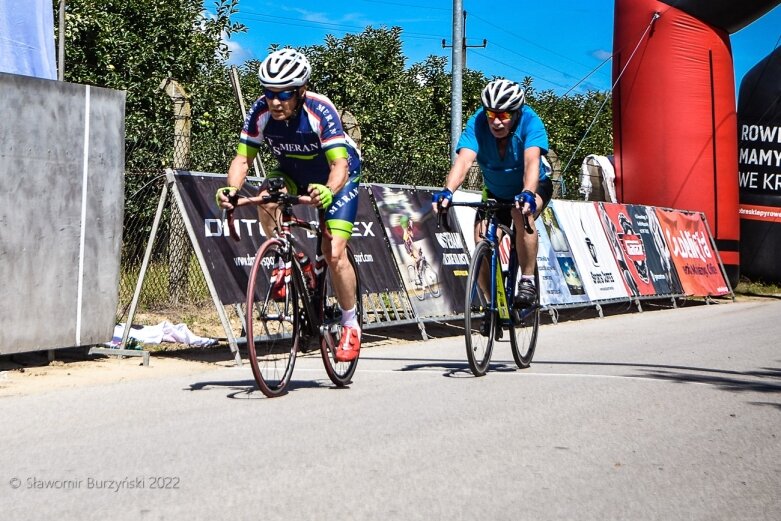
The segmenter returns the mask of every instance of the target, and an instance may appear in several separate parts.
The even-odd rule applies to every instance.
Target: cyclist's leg
[[[344,309],[350,309],[355,306],[355,296],[356,278],[353,268],[346,255],[347,243],[352,234],[353,224],[357,215],[359,187],[358,176],[351,176],[347,183],[338,193],[334,194],[333,202],[325,215],[327,228],[331,236],[324,236],[322,246],[323,254],[334,281],[334,286],[340,306]]]
[[[323,237],[322,251],[332,278],[334,289],[341,312],[342,335],[337,353],[337,361],[349,361],[357,358],[360,347],[360,319],[357,315],[359,307],[357,303],[357,275],[347,255],[347,243],[351,235],[358,207],[359,177],[356,172],[342,189],[334,195],[333,203],[326,213],[326,225],[330,236]]]
[[[532,218],[528,220],[533,233],[526,233],[524,225],[525,218],[517,208],[513,208],[511,214],[516,230],[516,250],[521,271],[521,278],[516,295],[516,301],[521,304],[532,305],[536,297],[535,271],[538,249],[538,235],[536,231],[536,219],[548,203],[552,195],[552,182],[547,179],[539,181],[536,197],[537,210]]]

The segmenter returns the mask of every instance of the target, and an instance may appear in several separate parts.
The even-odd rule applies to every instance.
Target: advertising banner
[[[474,236],[474,225],[476,214],[476,210],[468,207],[454,207],[450,212],[450,218],[455,217],[458,221],[468,251],[471,255],[474,250],[475,245]],[[453,202],[468,202],[466,203],[480,202],[482,198],[482,193],[475,191],[468,191],[460,189],[453,193]]]
[[[659,296],[668,295],[683,295],[683,290],[662,230],[653,207],[641,205],[627,205],[634,231],[642,240],[645,253],[645,259],[648,271],[648,276],[655,289],[655,294]]]
[[[391,291],[397,292],[403,289],[396,273],[395,266],[389,254],[382,230],[382,225],[378,219],[373,206],[369,188],[365,186],[359,186],[359,204],[349,244],[355,258],[359,274],[362,293],[381,293]],[[310,231],[294,228],[293,232],[304,251],[311,259],[315,259],[316,235]],[[317,209],[303,205],[295,208],[295,214],[300,218],[313,223],[317,223]]]
[[[596,207],[609,244],[622,275],[622,279],[630,296],[650,296],[656,294],[656,290],[651,280],[646,260],[646,249],[642,236],[635,230],[636,226],[632,221],[630,213],[627,206],[622,204],[598,202]]]
[[[617,265],[601,224],[594,203],[556,200],[552,206],[554,214],[564,233],[572,250],[574,260],[583,279],[584,287],[590,300],[594,301],[612,299],[628,298],[628,292],[622,280],[623,276]]]
[[[681,211],[656,208],[655,211],[662,229],[685,294],[697,296],[717,296],[729,294],[730,290],[724,278],[719,259],[714,250],[701,213],[685,213]]]
[[[202,253],[219,298],[223,304],[244,303],[247,284],[256,252],[265,237],[258,219],[257,208],[253,206],[246,206],[236,209],[234,225],[242,240],[236,241],[230,238],[227,221],[223,220],[221,210],[217,208],[214,198],[215,192],[226,184],[226,175],[192,173],[177,171],[174,176],[175,182],[181,196],[186,216],[192,227],[199,247]],[[241,194],[250,194],[245,187]],[[255,178],[249,181],[259,181]]]
[[[236,209],[234,216],[234,225],[242,240],[236,241],[230,238],[226,222],[214,203],[214,193],[225,184],[226,175],[176,172],[174,178],[182,198],[187,218],[191,224],[221,302],[225,304],[244,303],[247,283],[257,250],[266,238],[258,219],[257,206],[244,206]],[[393,265],[388,255],[380,224],[373,209],[367,187],[361,187],[358,211],[350,242],[358,267],[362,291],[371,293],[387,291],[400,291],[401,287]],[[294,228],[294,234],[305,252],[311,259],[315,258],[316,237],[313,233]],[[316,223],[318,213],[314,207],[299,205],[294,210],[296,217]],[[255,195],[253,188],[243,188],[241,195]],[[259,182],[258,178],[247,178],[251,182]]]
[[[416,314],[420,318],[462,314],[469,260],[457,219],[450,219],[452,233],[436,227],[436,217],[431,204],[431,191],[396,187],[371,186],[371,190],[397,265]]]
[[[539,238],[537,261],[540,279],[540,297],[542,306],[584,303],[590,301],[585,291],[582,278],[578,270],[568,242],[550,205],[540,215],[536,222]]]

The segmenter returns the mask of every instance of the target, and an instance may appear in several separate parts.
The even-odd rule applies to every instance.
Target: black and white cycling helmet
[[[524,90],[518,83],[505,79],[499,79],[489,82],[482,92],[481,97],[482,103],[485,108],[496,111],[513,111],[518,110],[523,106],[525,99],[525,94]]]
[[[302,53],[290,48],[285,48],[272,53],[261,63],[258,74],[261,84],[267,88],[290,88],[299,87],[307,84],[311,74],[311,66],[308,60]]]

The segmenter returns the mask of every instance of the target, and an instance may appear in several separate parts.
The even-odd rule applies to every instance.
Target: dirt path
[[[24,353],[0,358],[0,397],[29,395],[82,386],[101,386],[125,381],[195,374],[221,367],[233,366],[235,362],[229,347],[225,344],[207,348],[195,348],[174,344],[165,344],[158,346],[147,346],[151,350],[149,366],[143,367],[141,357],[89,356],[84,348],[63,349],[55,351],[55,360],[49,362],[47,352]],[[392,343],[404,343],[421,340],[420,332],[415,324],[364,332],[363,344],[365,349]],[[427,324],[428,336],[437,337],[461,333],[459,328],[447,325]]]

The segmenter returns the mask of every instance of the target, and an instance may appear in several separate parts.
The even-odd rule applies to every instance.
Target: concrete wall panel
[[[5,354],[103,343],[111,339],[117,306],[123,208],[124,134],[124,92],[0,73],[0,258],[0,354]]]

